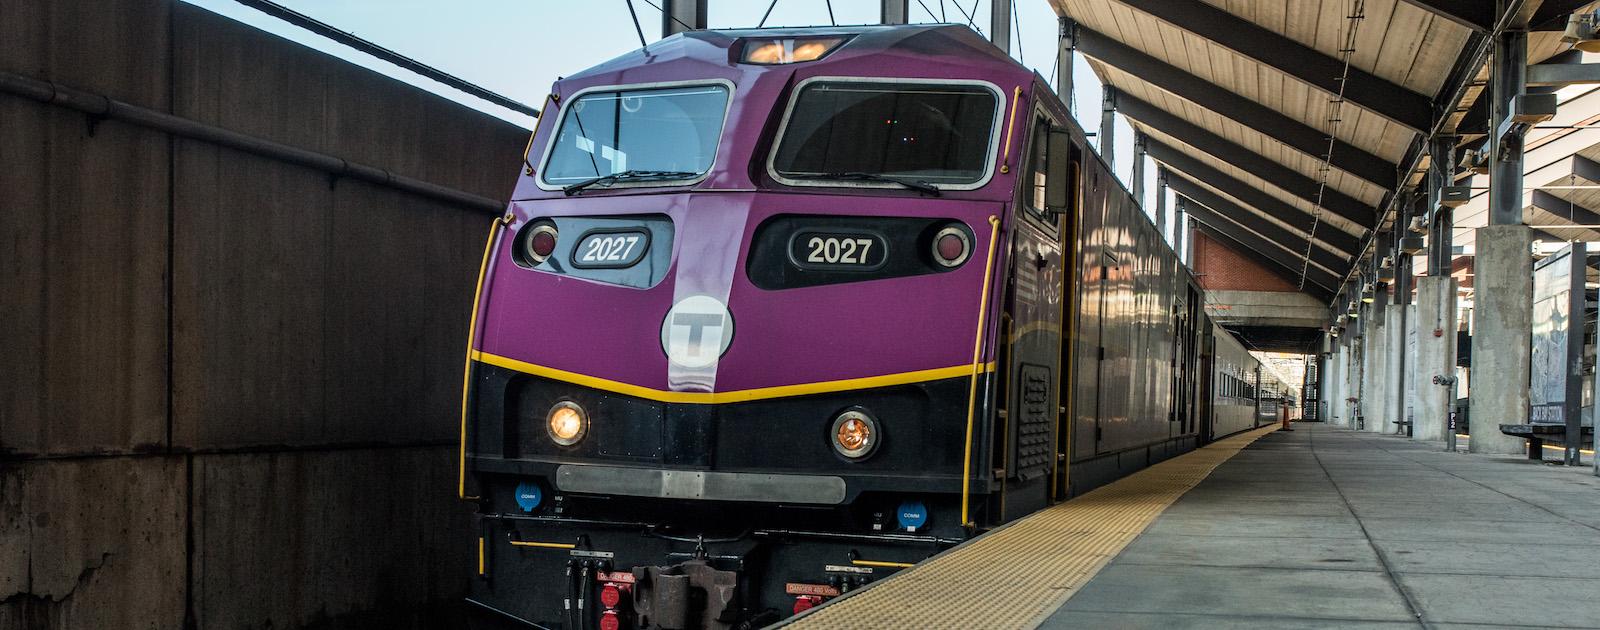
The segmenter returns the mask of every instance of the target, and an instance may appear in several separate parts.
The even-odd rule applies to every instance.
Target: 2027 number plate
[[[802,230],[794,234],[790,242],[790,257],[794,264],[803,269],[809,268],[839,270],[858,270],[865,271],[877,269],[887,261],[887,250],[884,239],[879,235],[868,232],[842,232]]]
[[[638,263],[644,256],[649,246],[649,233],[644,231],[628,230],[606,230],[585,233],[572,252],[572,265],[581,268],[626,268]]]

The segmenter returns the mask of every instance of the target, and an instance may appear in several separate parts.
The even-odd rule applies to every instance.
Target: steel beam
[[[1283,279],[1298,286],[1300,285],[1300,265],[1290,254],[1274,247],[1239,227],[1228,222],[1224,219],[1211,223],[1196,215],[1195,230],[1216,240],[1255,262],[1265,269],[1278,274]],[[1329,300],[1335,292],[1323,282],[1337,283],[1337,279],[1315,280],[1308,278],[1301,290],[1319,300]],[[1262,249],[1264,243],[1269,249]]]
[[[1211,156],[1251,173],[1300,198],[1315,204],[1320,190],[1322,194],[1322,207],[1340,216],[1365,226],[1375,222],[1376,209],[1332,187],[1323,188],[1310,178],[1158,107],[1124,93],[1118,93],[1118,109],[1126,116],[1160,131]]]
[[[662,21],[662,36],[666,37],[691,30],[703,30],[707,28],[707,0],[663,0],[662,7],[663,16]]]
[[[1099,133],[1097,137],[1098,152],[1104,161],[1108,170],[1115,175],[1115,144],[1114,140],[1115,132],[1115,107],[1116,92],[1115,88],[1109,85],[1103,86],[1101,118]]]
[[[1076,23],[1071,19],[1061,16],[1058,20],[1059,37],[1056,66],[1056,87],[1058,95],[1067,105],[1069,114],[1076,114],[1073,76],[1075,41],[1075,31]]]
[[[1316,219],[1312,215],[1278,199],[1267,193],[1225,174],[1195,158],[1152,139],[1147,146],[1152,158],[1179,172],[1183,173],[1220,191],[1267,215],[1272,216],[1293,227],[1307,233],[1311,232]],[[1331,226],[1324,226],[1318,232],[1317,237],[1335,249],[1347,253],[1355,253],[1359,247],[1359,238]],[[1362,226],[1370,229],[1373,225]]]
[[[1169,184],[1176,193],[1190,199],[1193,203],[1188,206],[1192,214],[1198,218],[1205,219],[1201,215],[1206,211],[1240,225],[1258,234],[1263,238],[1277,244],[1287,251],[1295,252],[1297,258],[1303,257],[1306,251],[1307,238],[1259,217],[1249,210],[1227,200],[1178,173],[1169,178]],[[1350,258],[1313,245],[1309,250],[1313,262],[1337,273],[1343,273],[1350,268]]]
[[[1327,134],[1261,104],[1229,91],[1079,24],[1076,28],[1078,51],[1127,72],[1164,90],[1263,134],[1305,154],[1321,159],[1328,154],[1329,143]],[[1398,180],[1399,166],[1341,140],[1334,140],[1330,165],[1387,189],[1395,186]]]
[[[1511,132],[1504,138],[1490,138],[1490,225],[1522,225],[1523,143],[1521,132]],[[1500,129],[1510,119],[1513,100],[1525,90],[1526,73],[1527,33],[1508,31],[1499,35],[1495,43],[1495,52],[1490,75],[1493,121],[1490,130]]]
[[[1453,208],[1442,206],[1443,188],[1454,184],[1454,137],[1436,137],[1430,141],[1430,168],[1428,176],[1429,210],[1428,221],[1428,276],[1447,276],[1451,274],[1453,230]]]
[[[1145,135],[1135,130],[1134,135],[1134,143],[1129,186],[1130,193],[1142,212],[1148,211],[1144,194],[1145,164],[1147,156]]]
[[[887,25],[898,25],[907,24],[909,20],[909,0],[880,0],[880,23]]]
[[[1403,0],[1406,2],[1474,30],[1487,32],[1493,28],[1498,17],[1495,0]]]
[[[1163,239],[1167,239],[1172,242],[1167,232],[1167,206],[1166,202],[1169,176],[1166,170],[1157,168],[1156,183],[1155,225]]]
[[[1151,15],[1332,95],[1342,94],[1346,101],[1415,131],[1426,133],[1432,128],[1433,114],[1431,98],[1372,74],[1317,51],[1290,38],[1210,4],[1196,0],[1119,0],[1124,4]]]
[[[1571,170],[1573,175],[1580,178],[1600,185],[1600,164],[1594,161],[1580,155],[1574,155],[1570,158],[1573,160]]]
[[[1011,52],[1012,28],[1012,0],[991,0],[990,24],[989,37],[991,42],[997,47],[1008,54]]]
[[[1572,221],[1575,225],[1590,226],[1600,225],[1600,214],[1592,210],[1542,190],[1533,190],[1531,196],[1532,207],[1536,208],[1560,218]],[[1596,230],[1592,226],[1579,229]]]

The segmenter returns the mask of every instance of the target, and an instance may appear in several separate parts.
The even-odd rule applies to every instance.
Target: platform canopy
[[[1560,37],[1571,13],[1591,7],[1593,0],[1154,0],[1050,0],[1064,20],[1064,42],[1085,57],[1109,92],[1109,104],[1128,119],[1194,220],[1271,259],[1308,294],[1330,300],[1374,249],[1374,235],[1391,228],[1400,206],[1423,208],[1429,137],[1454,136],[1458,151],[1481,144],[1488,125],[1488,65],[1494,34],[1506,30],[1528,29],[1528,64],[1579,62]],[[1564,204],[1578,195],[1554,190],[1529,194],[1530,223],[1558,218],[1593,225],[1583,211],[1600,211],[1600,199],[1570,211]],[[1587,157],[1570,160],[1574,170],[1595,164]],[[1550,172],[1552,182],[1568,174]],[[1576,230],[1550,230],[1565,236]]]

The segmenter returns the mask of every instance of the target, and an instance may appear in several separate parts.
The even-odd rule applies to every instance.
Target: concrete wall
[[[450,613],[474,561],[467,507],[454,499],[459,371],[473,284],[489,216],[463,208],[113,121],[94,124],[79,112],[0,94],[0,294],[6,297],[0,341],[0,424],[0,628],[97,628],[434,626]],[[0,1],[0,70],[42,79],[496,199],[508,194],[526,131],[189,5],[162,0]]]

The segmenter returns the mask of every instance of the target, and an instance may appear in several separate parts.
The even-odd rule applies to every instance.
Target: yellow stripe
[[[483,537],[479,537],[477,546],[478,550],[478,575],[485,575],[485,542]]]
[[[1015,118],[1022,91],[1021,87],[1017,86],[1014,90],[1010,111],[1008,117],[1004,150],[1001,156],[1001,173],[1009,173],[1009,159]]]
[[[977,330],[975,335],[969,391],[969,405],[967,417],[963,461],[961,513],[962,526],[972,526],[969,516],[969,502],[973,432],[978,379],[979,373],[977,367],[981,359],[986,314],[998,232],[999,219],[992,215],[987,219],[991,226],[991,233],[978,314]]]
[[[460,434],[458,484],[458,498],[466,500],[475,500],[479,497],[468,497],[465,493],[465,466],[467,434],[467,409],[470,387],[471,366],[476,338],[476,325],[479,314],[479,303],[481,299],[484,280],[491,251],[505,222],[503,218],[496,218],[492,223],[484,249],[475,288],[467,341],[466,358],[464,362],[460,420]]]
[[[1541,446],[1546,449],[1551,449],[1564,452],[1564,447],[1560,446],[1546,444]],[[1596,451],[1585,449],[1580,449],[1579,453],[1586,455],[1594,455]]]
[[[1257,439],[1278,428],[1274,425],[1228,438],[1164,462],[983,535],[903,571],[793,619],[786,628],[948,628],[1033,629],[1083,587],[1176,500],[1207,477],[1217,467]]]
[[[523,541],[512,540],[508,543],[513,546],[571,550],[576,548],[576,544],[543,542]]]
[[[908,568],[914,565],[911,563],[885,561],[852,560],[851,564],[857,566],[887,568]]]
[[[484,363],[520,372],[639,398],[671,403],[721,404],[871,388],[931,381],[962,376],[978,371],[979,366],[962,365],[878,376],[712,393],[665,391],[533,364],[484,352],[473,352],[473,358]],[[995,366],[991,363],[980,367],[984,371],[991,371]]]

